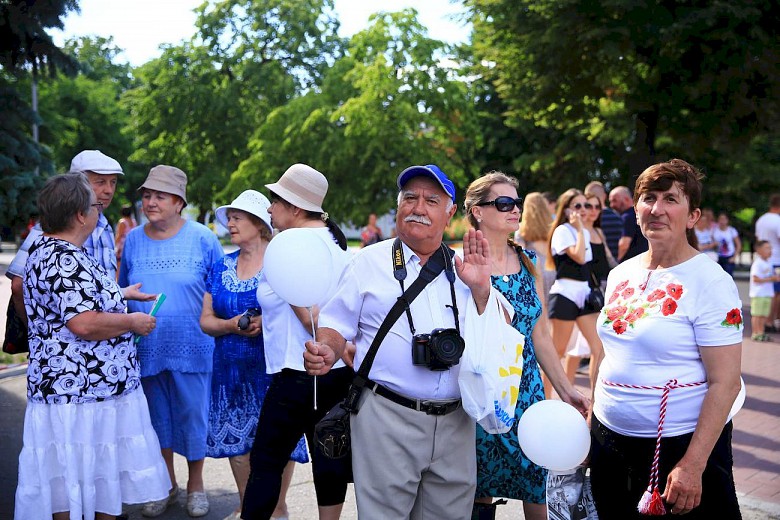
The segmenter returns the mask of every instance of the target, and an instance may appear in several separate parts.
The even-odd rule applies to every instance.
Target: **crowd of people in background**
[[[350,470],[312,449],[315,424],[346,395],[388,310],[442,247],[443,232],[457,212],[455,185],[437,165],[413,166],[398,173],[396,227],[388,240],[372,213],[360,233],[360,248],[350,254],[345,236],[323,207],[328,188],[327,176],[309,166],[295,163],[262,193],[248,189],[214,213],[236,250],[227,254],[212,230],[183,216],[187,201],[188,174],[173,165],[155,165],[138,191],[144,223],[137,224],[134,206],[124,206],[114,231],[102,211],[111,204],[123,171],[117,161],[94,149],[74,156],[69,173],[48,179],[38,199],[40,222],[33,226],[8,270],[16,314],[29,317],[28,401],[16,501],[16,518],[121,518],[123,504],[141,504],[144,517],[160,517],[180,496],[173,453],[187,459],[186,511],[193,518],[209,513],[204,458],[228,458],[240,499],[227,519],[287,519],[286,495],[295,464],[311,461],[320,519],[339,519],[349,483],[354,481],[359,514],[368,518],[495,518],[496,498],[521,499],[526,519],[544,519],[547,470],[528,459],[520,448],[515,427],[505,434],[489,434],[461,409],[457,365],[432,368],[413,363],[408,351],[420,334],[447,327],[462,332],[467,301],[482,311],[489,295],[498,294],[511,306],[510,323],[526,337],[515,421],[535,402],[558,397],[588,417],[593,439],[591,458],[594,497],[601,518],[635,518],[638,503],[647,510],[659,507],[655,493],[666,485],[665,508],[692,518],[739,517],[731,470],[729,405],[739,389],[742,311],[733,278],[744,245],[728,214],[702,208],[702,175],[694,166],[677,159],[647,168],[633,189],[594,182],[556,194],[526,192],[511,175],[492,171],[473,181],[465,192],[463,214],[472,228],[464,235],[462,253],[411,302],[380,347],[352,421],[352,464]],[[274,292],[263,272],[265,250],[276,233],[299,228],[311,229],[312,239],[326,243],[334,268],[328,296],[310,309],[291,305]],[[750,284],[752,340],[766,343],[780,328],[780,194],[773,195],[756,225]],[[664,432],[675,440],[656,440],[659,424],[649,421],[667,391],[671,397]],[[587,394],[582,396],[573,385],[582,358],[589,358]],[[661,467],[646,468],[649,457],[660,449],[666,455]],[[390,267],[397,256],[403,263],[404,278]],[[66,470],[70,465],[87,468],[81,475]]]

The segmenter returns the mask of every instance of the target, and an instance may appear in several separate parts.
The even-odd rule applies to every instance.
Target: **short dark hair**
[[[653,165],[644,170],[637,179],[634,191],[634,203],[636,204],[641,196],[650,191],[666,191],[676,182],[680,184],[682,190],[688,200],[690,211],[699,208],[701,203],[702,183],[704,176],[698,169],[681,159],[672,159],[669,161]]]
[[[766,240],[757,240],[754,244],[754,250],[756,250],[757,252],[758,249],[766,244],[768,244],[770,243]]]
[[[651,191],[665,191],[671,188],[675,183],[679,183],[682,190],[689,203],[689,212],[700,208],[702,196],[702,181],[704,176],[697,168],[682,159],[672,159],[668,161],[653,165],[644,170],[637,179],[634,192],[634,205],[638,202],[642,195]],[[692,247],[697,248],[698,242],[694,229],[686,229],[686,235],[688,242]]]
[[[67,230],[73,225],[73,220],[78,213],[89,214],[95,196],[87,178],[82,172],[69,172],[52,177],[47,180],[38,196],[37,203],[42,231],[49,233],[56,233]]]

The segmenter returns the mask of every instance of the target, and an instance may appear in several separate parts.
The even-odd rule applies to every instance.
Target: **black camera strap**
[[[421,271],[419,277],[428,276],[432,273],[434,273],[429,282],[436,278],[443,269],[450,284],[451,300],[452,305],[447,305],[453,312],[455,324],[455,328],[460,335],[459,324],[459,316],[456,301],[454,286],[455,278],[453,259],[454,251],[441,244],[439,248],[429,259]],[[394,277],[399,281],[402,293],[405,293],[404,282],[407,274],[405,266],[405,261],[402,248],[398,239],[393,246]],[[402,295],[401,298],[406,301],[406,306],[405,311],[412,335],[416,334],[410,309],[411,300]],[[445,265],[441,265],[442,260]],[[426,269],[430,266],[430,270]]]
[[[431,256],[424,266],[418,277],[402,295],[398,298],[380,326],[355,376],[344,405],[347,410],[356,411],[357,405],[362,389],[369,380],[368,376],[379,347],[393,325],[416,297],[421,293],[423,289],[443,271],[445,264],[451,265],[454,252],[442,244],[440,248]],[[402,285],[406,275],[405,263],[400,240],[396,238],[393,245],[393,253],[394,275]],[[452,296],[454,304],[454,269],[452,269]],[[401,278],[399,278],[399,271],[403,271]],[[457,313],[455,309],[456,323],[457,325]]]

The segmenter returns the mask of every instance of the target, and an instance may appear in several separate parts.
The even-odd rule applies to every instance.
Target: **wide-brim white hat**
[[[292,205],[308,211],[323,213],[322,204],[328,189],[328,182],[325,176],[315,169],[307,165],[298,163],[290,166],[276,183],[264,185],[271,191]]]
[[[267,209],[270,207],[270,201],[262,194],[254,190],[246,190],[239,195],[231,204],[222,206],[216,209],[215,216],[218,222],[226,228],[228,222],[227,215],[227,211],[232,209],[244,211],[260,219],[268,228],[273,234],[273,228],[271,224],[271,219]]]

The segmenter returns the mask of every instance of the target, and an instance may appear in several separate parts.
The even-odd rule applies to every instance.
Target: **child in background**
[[[758,240],[755,245],[756,257],[751,267],[750,276],[749,295],[751,299],[751,312],[752,340],[762,342],[771,341],[770,337],[763,331],[770,311],[774,290],[773,282],[780,281],[780,276],[775,275],[773,265],[768,261],[772,251],[771,244],[764,240]]]

